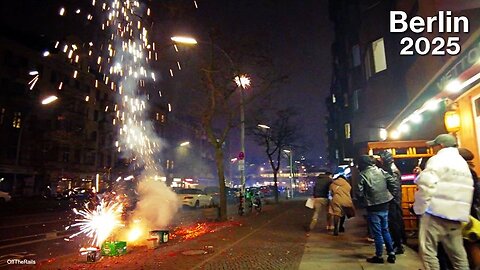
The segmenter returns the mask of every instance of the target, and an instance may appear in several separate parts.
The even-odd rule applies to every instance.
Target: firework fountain
[[[159,157],[162,145],[161,139],[157,137],[152,124],[148,119],[148,96],[146,84],[155,81],[155,74],[149,70],[148,64],[157,58],[154,43],[149,43],[147,30],[143,25],[150,13],[150,9],[141,5],[139,1],[122,0],[98,1],[93,0],[92,5],[97,9],[101,10],[101,30],[106,38],[104,43],[98,45],[98,51],[94,51],[95,45],[90,41],[88,55],[96,58],[97,70],[103,74],[103,83],[118,95],[117,105],[112,106],[115,114],[112,124],[118,131],[118,139],[115,143],[117,150],[123,154],[125,158],[133,161],[132,166],[136,173],[137,187],[139,196],[137,206],[130,219],[124,225],[121,221],[122,204],[114,198],[109,201],[103,201],[92,210],[87,209],[75,211],[81,218],[71,227],[79,227],[80,231],[69,238],[84,234],[93,239],[91,244],[99,248],[105,240],[113,235],[121,235],[131,241],[136,241],[144,239],[150,229],[161,228],[167,225],[178,208],[176,196],[162,181],[157,181],[158,176],[162,174]],[[75,45],[65,45],[64,51],[71,60],[78,62]],[[65,15],[66,11],[63,7],[60,11],[61,16]],[[87,14],[87,20],[93,20],[93,15]],[[76,70],[73,78],[77,76]],[[123,232],[118,232],[123,227]],[[95,86],[99,85],[96,80]]]

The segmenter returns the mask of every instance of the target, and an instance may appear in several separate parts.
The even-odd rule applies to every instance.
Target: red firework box
[[[127,250],[127,242],[123,241],[107,241],[102,244],[101,250],[101,254],[104,256],[118,256],[126,254]]]

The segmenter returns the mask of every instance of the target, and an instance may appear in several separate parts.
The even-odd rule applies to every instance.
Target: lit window
[[[372,43],[373,60],[373,69],[374,73],[377,73],[386,69],[387,69],[387,66],[385,52],[384,42],[383,38],[380,38]]]
[[[332,94],[332,103],[335,104],[336,102],[336,98],[334,94]]]
[[[21,128],[21,112],[14,112],[13,120],[12,125],[15,128]]]
[[[159,113],[156,113],[156,119],[158,122],[159,118]]]
[[[351,134],[350,123],[345,123],[344,127],[345,135],[345,139],[349,139],[351,138]]]
[[[160,120],[163,124],[166,120],[166,118],[164,114],[161,115],[161,120]]]

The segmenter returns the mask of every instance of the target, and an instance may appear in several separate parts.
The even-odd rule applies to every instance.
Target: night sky
[[[223,29],[230,28],[235,37],[248,38],[252,36],[269,51],[281,73],[288,76],[288,80],[279,87],[277,96],[280,106],[295,106],[299,113],[299,119],[305,143],[309,150],[305,154],[307,158],[318,162],[320,156],[325,157],[326,141],[325,118],[326,114],[325,99],[329,92],[331,76],[331,62],[330,47],[333,40],[333,27],[328,17],[328,0],[304,1],[198,1],[200,18],[210,18],[213,24],[221,22]],[[255,146],[254,142],[249,142],[246,147],[250,162],[258,162],[266,158],[262,150]],[[238,132],[234,129],[232,133],[233,141],[237,136]],[[233,150],[232,156],[237,151]]]
[[[152,11],[159,21],[157,33],[163,33],[166,37],[162,39],[167,41],[169,34],[182,33],[198,36],[204,35],[207,29],[217,28],[226,44],[242,39],[255,39],[270,55],[280,72],[288,76],[288,80],[278,88],[276,97],[280,106],[294,106],[298,108],[300,125],[304,136],[304,143],[310,151],[305,153],[307,158],[318,161],[320,156],[325,156],[326,142],[325,118],[326,114],[325,98],[329,91],[331,75],[331,64],[330,47],[333,40],[332,25],[328,18],[328,0],[283,1],[263,0],[224,1],[206,0],[198,0],[198,9],[195,9],[193,0],[173,1],[151,1]],[[0,19],[5,29],[12,29],[28,35],[47,35],[47,37],[57,38],[69,32],[69,25],[62,25],[58,13],[59,6],[78,5],[82,1],[45,1],[20,0],[6,2],[3,8],[11,10]],[[247,145],[249,161],[258,162],[265,159],[263,152],[251,140]],[[238,130],[232,130],[231,140],[238,140]],[[231,149],[234,156],[240,149]],[[78,31],[86,30],[79,26]]]

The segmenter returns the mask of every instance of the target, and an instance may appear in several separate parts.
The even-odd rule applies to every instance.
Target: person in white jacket
[[[415,198],[413,209],[417,215],[422,215],[420,222],[419,235],[419,250],[426,270],[435,269],[440,269],[437,253],[438,242],[441,243],[456,270],[469,269],[467,257],[463,244],[461,222],[468,222],[473,194],[473,180],[468,165],[458,152],[456,138],[449,134],[440,134],[432,141],[427,142],[427,145],[440,149],[437,154],[429,159],[424,170],[418,175],[415,181],[418,187]]]

